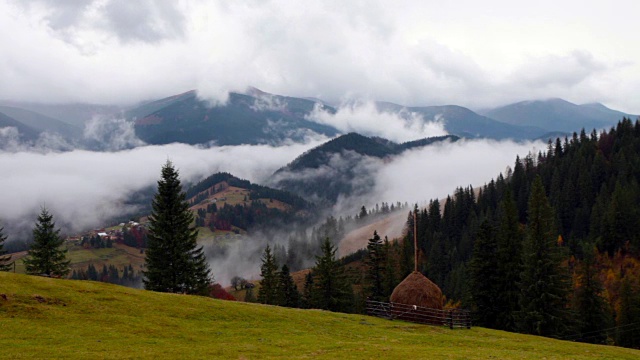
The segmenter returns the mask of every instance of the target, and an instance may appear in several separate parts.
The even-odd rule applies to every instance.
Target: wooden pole
[[[414,272],[418,272],[418,252],[417,233],[417,222],[416,209],[414,209],[414,215],[413,213],[414,221],[414,251],[415,255],[414,262]]]

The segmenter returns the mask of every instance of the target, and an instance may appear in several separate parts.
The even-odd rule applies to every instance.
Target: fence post
[[[450,329],[453,329],[453,315],[452,310],[450,310],[448,311],[449,321],[449,325]]]

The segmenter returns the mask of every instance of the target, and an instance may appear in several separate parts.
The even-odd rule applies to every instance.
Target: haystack
[[[418,271],[414,271],[403,280],[394,290],[390,298],[390,302],[411,305],[422,307],[442,310],[443,306],[442,301],[443,301],[442,292],[438,286]]]

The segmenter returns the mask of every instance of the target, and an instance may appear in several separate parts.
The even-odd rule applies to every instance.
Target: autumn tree
[[[181,185],[178,172],[170,161],[167,161],[161,170],[161,178],[158,182],[158,188],[152,203],[152,212],[149,218],[148,246],[145,255],[146,269],[143,273],[144,277],[145,289],[162,292],[197,294],[207,294],[211,281],[210,270],[202,248],[197,243],[198,229],[193,226],[194,216],[190,209]]]
[[[47,209],[43,207],[33,230],[34,241],[29,250],[27,256],[24,260],[25,269],[28,274],[43,274],[49,276],[63,277],[67,275],[70,271],[69,267],[70,261],[66,259],[67,249],[62,249],[64,241],[60,235],[60,229],[55,229],[55,223],[52,216]]]

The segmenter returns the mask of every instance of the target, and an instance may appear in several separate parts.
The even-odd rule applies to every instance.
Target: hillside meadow
[[[491,358],[558,359],[639,359],[640,351],[608,346],[599,346],[510,333],[475,327],[470,330],[458,330],[386,320],[360,315],[351,315],[315,310],[290,309],[256,304],[223,301],[203,297],[157,293],[96,282],[55,279],[0,272],[0,351],[4,359],[62,358],[119,358],[213,358],[236,359],[292,358],[343,359],[423,359],[452,358],[477,359]]]

